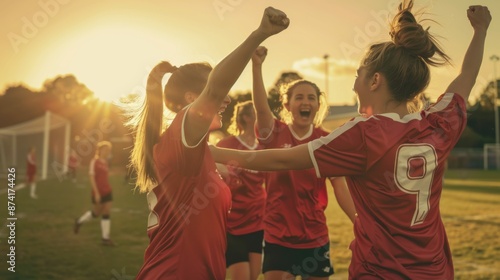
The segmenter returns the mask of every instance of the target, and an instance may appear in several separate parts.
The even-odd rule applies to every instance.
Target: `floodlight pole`
[[[325,99],[328,106],[329,100],[328,101],[329,90],[329,73],[328,60],[329,56],[330,55],[326,54],[323,56],[325,63]]]
[[[500,171],[500,152],[499,154],[500,146],[499,123],[499,114],[497,101],[498,99],[498,86],[496,68],[497,62],[499,61],[500,57],[496,55],[491,55],[490,59],[493,63],[494,88],[493,104],[494,108],[495,123],[495,147],[496,169]]]

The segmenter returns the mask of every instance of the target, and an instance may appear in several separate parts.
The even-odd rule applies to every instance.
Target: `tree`
[[[493,139],[495,138],[495,131],[494,106],[493,99],[495,87],[493,82],[490,82],[484,90],[482,94],[476,99],[476,103],[468,108],[468,125],[472,130],[486,138]],[[500,86],[500,80],[497,80],[497,85]]]
[[[287,85],[292,82],[297,80],[304,79],[296,72],[283,72],[275,83],[274,87],[270,89],[268,96],[268,101],[272,111],[276,118],[280,119],[279,115],[283,107],[281,95]]]
[[[75,76],[70,74],[71,75],[58,76],[52,79],[47,79],[44,83],[42,91],[55,96],[65,105],[82,105],[93,99],[93,92],[87,88],[87,86],[81,83],[77,80]]]

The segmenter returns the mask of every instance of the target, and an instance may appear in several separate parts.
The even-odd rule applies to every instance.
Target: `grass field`
[[[89,184],[84,175],[76,185],[68,181],[50,180],[38,183],[38,200],[30,199],[27,189],[18,190],[14,201],[16,205],[15,252],[16,260],[15,273],[8,271],[7,255],[10,251],[7,242],[10,232],[7,225],[7,197],[5,193],[0,194],[0,204],[4,207],[0,211],[0,221],[3,225],[0,229],[0,279],[85,279],[128,280],[133,279],[142,263],[143,253],[148,243],[146,232],[146,223],[148,212],[145,196],[132,192],[132,186],[124,184],[123,175],[117,172],[110,178],[114,189],[111,236],[118,246],[114,247],[104,247],[100,245],[100,230],[99,221],[95,220],[83,225],[78,235],[73,235],[72,228],[75,217],[79,216],[91,206]],[[456,279],[500,279],[500,172],[491,171],[451,170],[447,173],[441,204],[441,209],[454,258]],[[336,272],[332,279],[346,279],[350,256],[349,244],[352,239],[352,225],[337,205],[335,199],[331,199],[326,212],[330,231],[331,247],[331,256]],[[8,181],[4,178],[0,186],[0,193],[6,188]]]

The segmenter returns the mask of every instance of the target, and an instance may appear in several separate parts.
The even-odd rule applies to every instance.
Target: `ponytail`
[[[153,147],[158,141],[162,130],[163,114],[163,104],[162,81],[163,76],[167,73],[171,73],[177,69],[168,62],[164,61],[154,67],[148,76],[146,90],[146,97],[142,109],[138,115],[134,116],[135,122],[135,143],[130,158],[130,165],[136,170],[137,176],[136,186],[142,192],[147,192],[157,183],[156,172],[153,157]]]

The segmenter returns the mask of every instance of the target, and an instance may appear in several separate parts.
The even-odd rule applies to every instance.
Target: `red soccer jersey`
[[[264,223],[264,239],[268,242],[286,247],[299,249],[320,247],[329,242],[328,231],[324,213],[325,201],[320,201],[320,193],[326,192],[325,178],[317,178],[314,169],[302,170],[271,172],[267,173],[265,182],[268,195],[266,205]],[[327,132],[319,128],[315,128],[311,125],[309,133],[300,138],[294,133],[288,125],[275,119],[272,132],[267,138],[258,140],[266,149],[291,147],[308,142],[328,134]]]
[[[367,118],[358,117],[348,122],[325,137],[309,143],[309,151],[318,176],[348,175],[347,180],[358,215],[354,225],[355,240],[351,243],[352,259],[349,271],[351,278],[357,279],[369,275],[377,275],[383,279],[453,279],[454,274],[451,254],[446,234],[440,215],[439,203],[442,189],[442,180],[446,158],[458,140],[466,125],[466,110],[463,98],[453,93],[441,95],[436,104],[424,111],[408,115],[402,118],[393,113],[377,115]]]
[[[34,154],[29,153],[27,156],[27,181],[29,182],[33,182],[36,172],[36,158]]]
[[[227,245],[226,240],[226,223],[231,204],[231,192],[216,170],[215,163],[209,150],[206,138],[202,139],[196,146],[190,147],[185,143],[183,125],[186,108],[177,114],[172,123],[162,135],[154,148],[153,155],[159,183],[147,196],[149,207],[151,211],[148,222],[148,235],[150,239],[150,244],[146,250],[144,263],[136,279],[225,279],[226,270],[225,255]]]
[[[110,194],[112,190],[109,181],[109,174],[108,176],[109,170],[108,165],[106,161],[102,159],[93,158],[90,163],[89,168],[89,175],[94,177],[94,178],[100,197]]]
[[[228,232],[234,235],[241,235],[259,231],[263,229],[262,223],[264,214],[265,207],[266,193],[263,186],[263,182],[264,174],[261,172],[237,168],[227,165],[229,174],[225,180],[230,188],[232,196],[232,204],[231,211],[228,217]],[[260,148],[256,143],[252,148],[236,136],[230,136],[218,142],[217,146],[227,148],[242,150],[256,150]]]

